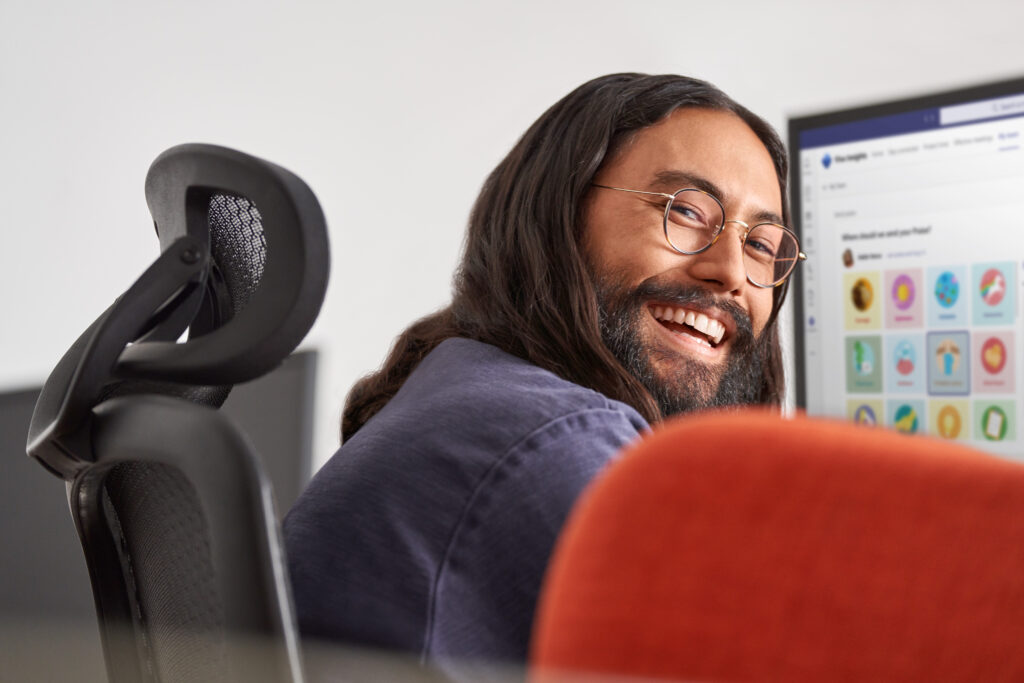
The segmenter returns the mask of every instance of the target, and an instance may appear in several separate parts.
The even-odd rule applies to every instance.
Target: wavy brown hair
[[[647,390],[616,359],[602,341],[595,284],[588,273],[581,237],[583,208],[592,180],[602,165],[637,132],[660,121],[679,108],[694,107],[733,112],[746,122],[762,141],[774,162],[783,203],[783,218],[788,224],[789,212],[786,189],[787,159],[782,141],[768,124],[709,83],[680,76],[627,73],[603,76],[581,85],[549,109],[534,123],[488,177],[471,212],[463,257],[454,278],[452,304],[414,323],[399,336],[380,370],[359,380],[348,395],[342,421],[342,439],[348,439],[395,395],[410,373],[427,354],[446,338],[463,337],[491,344],[573,382],[633,406],[651,423],[661,420],[659,408]],[[765,329],[763,375],[757,401],[771,405],[780,404],[784,383],[776,317],[789,285],[774,290],[773,313]]]

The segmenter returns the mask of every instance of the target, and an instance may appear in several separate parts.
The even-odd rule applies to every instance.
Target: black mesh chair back
[[[161,255],[76,341],[47,380],[32,418],[27,452],[68,484],[69,506],[89,568],[110,681],[298,681],[302,676],[290,594],[269,483],[244,436],[217,410],[234,384],[254,379],[277,366],[300,342],[315,320],[324,297],[329,269],[325,221],[317,200],[302,180],[274,164],[228,149],[206,145],[183,145],[164,152],[153,164],[146,179],[146,196],[161,245]]]

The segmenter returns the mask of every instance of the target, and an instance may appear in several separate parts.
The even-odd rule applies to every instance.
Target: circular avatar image
[[[958,370],[961,358],[961,353],[958,345],[951,339],[947,338],[940,341],[936,349],[936,358],[937,366],[944,375],[949,376]]]
[[[906,340],[902,340],[895,346],[894,353],[895,366],[898,373],[905,376],[912,373],[916,365],[916,352],[912,343]]]
[[[872,374],[875,361],[874,354],[871,346],[859,340],[855,340],[853,346],[853,359],[854,369],[857,374],[864,376]]]
[[[855,307],[860,311],[866,311],[871,305],[873,301],[873,288],[870,282],[864,278],[859,278],[854,284],[851,291],[852,300]]]
[[[959,295],[959,282],[955,275],[949,271],[945,271],[937,278],[935,288],[935,295],[938,302],[943,308],[950,308],[957,302]]]
[[[851,249],[848,248],[844,250],[842,256],[842,260],[845,267],[849,268],[854,265],[854,258],[853,253]]]
[[[980,292],[984,303],[990,306],[996,306],[1002,301],[1006,291],[1006,281],[1004,275],[999,269],[991,268],[983,274],[980,284]]]
[[[962,420],[959,411],[954,407],[950,405],[944,405],[938,413],[936,428],[940,436],[949,439],[953,439],[959,436],[962,426]]]
[[[1007,354],[1005,345],[999,338],[991,337],[984,342],[981,348],[981,362],[984,369],[990,374],[998,374],[1005,366],[1007,358]]]
[[[857,424],[872,426],[877,424],[876,416],[873,410],[869,405],[863,404],[856,409],[853,416],[853,421]]]
[[[913,280],[907,274],[901,274],[894,280],[891,293],[892,299],[896,308],[901,311],[905,311],[913,305],[915,297],[915,289]]]
[[[893,421],[893,425],[897,431],[910,434],[917,433],[919,424],[917,412],[911,405],[905,404],[899,406],[894,414]]]
[[[992,405],[985,409],[981,418],[982,431],[985,439],[992,441],[1001,441],[1006,437],[1008,420],[1005,412],[998,406]]]

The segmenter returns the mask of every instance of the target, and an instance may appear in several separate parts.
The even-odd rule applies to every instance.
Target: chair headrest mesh
[[[211,255],[226,285],[235,315],[242,310],[258,287],[263,275],[267,256],[267,246],[261,217],[257,208],[246,198],[232,195],[218,194],[211,197],[208,216],[211,244]]]

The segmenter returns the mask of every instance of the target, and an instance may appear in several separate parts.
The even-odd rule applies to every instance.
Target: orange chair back
[[[560,538],[539,605],[531,657],[533,680],[561,680],[554,672],[587,672],[677,680],[718,681],[1024,681],[1024,466],[947,442],[804,417],[787,420],[765,413],[744,411],[691,417],[667,424],[629,450],[586,490]]]

